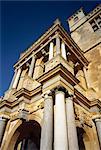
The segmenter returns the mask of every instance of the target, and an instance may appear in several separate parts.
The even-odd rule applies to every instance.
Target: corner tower
[[[75,13],[70,17],[68,19],[69,28],[71,32],[72,32],[85,22],[87,19],[85,14],[83,10],[83,8],[81,8],[77,11],[75,12],[77,13]]]
[[[89,64],[87,68],[86,73],[87,84],[89,89],[92,94],[93,95],[97,95],[93,97],[93,98],[101,100],[101,79],[100,81],[101,75],[101,4],[100,4],[90,12],[88,14],[84,15],[83,11],[81,8],[80,11],[78,11],[72,16],[68,19],[69,27],[70,25],[71,36],[76,43],[81,49],[85,56],[89,62]],[[74,23],[71,26],[71,22],[75,19],[74,16],[77,17],[78,15],[78,20]],[[82,18],[79,18],[80,14],[82,14],[81,17]]]

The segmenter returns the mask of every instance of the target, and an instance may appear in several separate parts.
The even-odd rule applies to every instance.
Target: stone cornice
[[[28,99],[27,104],[29,100],[29,104],[30,103],[31,97],[35,95],[40,92],[41,92],[41,86],[35,89],[36,90],[28,91],[28,90],[23,88],[15,92],[14,94],[17,98],[17,100],[16,100],[12,102],[11,102],[7,100],[3,100],[0,104],[0,108],[7,107],[11,109],[16,106],[19,105],[20,102],[24,101],[24,99],[27,99],[27,101]],[[18,99],[21,97],[22,97],[22,99]]]
[[[15,93],[13,94],[18,98],[20,97],[23,96],[29,99],[30,101],[31,99],[31,97],[35,95],[40,92],[41,92],[41,86],[31,91],[26,90],[28,89],[23,88],[18,91]]]
[[[90,101],[90,103],[91,107],[96,106],[100,109],[101,109],[101,101],[98,99],[94,99],[96,100]]]
[[[10,109],[14,107],[20,103],[18,102],[22,102],[17,100],[16,100],[12,102],[11,102],[7,100],[3,100],[0,104],[0,109],[4,107],[10,108]]]
[[[74,89],[74,95],[77,97],[75,99],[77,103],[81,102],[82,103],[88,108],[90,108],[90,101],[83,95],[76,89]]]
[[[14,95],[14,96],[18,98],[22,96],[23,96],[29,99],[30,100],[31,99],[30,94],[30,93],[27,89],[23,88],[21,88],[21,89],[15,92]]]
[[[75,85],[79,83],[79,80],[75,78],[76,77],[71,74],[73,73],[71,73],[61,64],[58,65],[49,71],[45,73],[36,80],[41,83],[42,83],[57,75],[58,74],[62,77],[72,85],[74,86]]]
[[[93,106],[97,106],[99,109],[101,109],[101,101],[97,99],[94,100],[92,101],[89,100],[76,89],[74,89],[74,94],[77,97],[75,98],[75,102],[79,104],[81,103],[81,104],[84,104],[86,107],[89,108],[89,109],[92,108]],[[80,102],[80,103],[79,102]]]

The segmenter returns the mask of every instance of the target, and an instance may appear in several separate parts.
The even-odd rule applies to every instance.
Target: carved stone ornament
[[[75,107],[75,118],[80,121],[80,122],[83,127],[84,124],[89,126],[92,127],[92,118],[91,120],[92,116],[91,115],[87,113],[83,110],[79,108],[76,106]]]

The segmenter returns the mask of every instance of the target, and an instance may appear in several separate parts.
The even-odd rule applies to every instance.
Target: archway
[[[14,145],[14,150],[30,150],[28,149],[39,150],[40,148],[40,140],[41,132],[41,128],[38,122],[34,121],[30,121],[28,122],[24,122],[20,125],[16,131],[16,133],[19,133],[19,135],[18,135]]]

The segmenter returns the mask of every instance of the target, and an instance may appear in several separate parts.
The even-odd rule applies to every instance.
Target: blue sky
[[[21,52],[22,52],[30,45],[51,26],[56,18],[59,18],[67,31],[68,31],[68,26],[66,22],[67,18],[71,16],[74,12],[82,7],[84,8],[84,9],[87,13],[94,9],[99,3],[100,5],[100,1],[0,1],[1,10],[0,15],[0,21],[1,29],[0,27],[1,32],[0,43],[0,71],[0,96],[4,95],[3,94],[8,88],[14,73],[13,66],[17,61]]]

